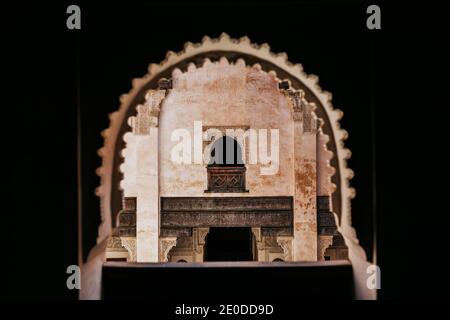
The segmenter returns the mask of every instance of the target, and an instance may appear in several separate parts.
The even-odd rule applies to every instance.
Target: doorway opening
[[[211,227],[206,238],[204,256],[204,261],[251,261],[255,260],[254,249],[255,244],[253,240],[253,236],[251,228],[243,227]]]

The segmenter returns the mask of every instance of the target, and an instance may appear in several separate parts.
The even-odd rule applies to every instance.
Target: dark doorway
[[[211,227],[206,239],[204,255],[204,261],[253,261],[253,255],[252,251],[253,245],[251,228],[240,227],[236,228],[232,227]]]
[[[208,166],[216,166],[220,167],[223,166],[244,166],[241,146],[235,139],[227,136],[223,136],[214,143],[211,148],[210,160]]]

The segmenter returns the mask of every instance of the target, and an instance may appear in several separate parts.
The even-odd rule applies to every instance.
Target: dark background
[[[76,299],[78,293],[66,289],[66,267],[78,263],[77,233],[77,124],[81,130],[81,169],[83,225],[83,258],[94,244],[99,220],[99,201],[93,192],[100,182],[94,171],[101,165],[97,152],[103,142],[99,132],[108,127],[108,114],[119,108],[119,96],[131,90],[131,80],[146,73],[148,64],[163,60],[168,50],[180,51],[186,41],[199,42],[203,36],[217,37],[224,31],[234,38],[246,35],[255,43],[269,43],[273,52],[287,52],[290,61],[302,63],[306,73],[319,75],[321,88],[332,93],[334,106],[345,112],[340,125],[350,133],[346,145],[354,154],[348,164],[356,173],[351,183],[358,195],[352,202],[352,219],[359,238],[371,261],[376,257],[382,271],[382,288],[379,292],[380,299],[407,298],[441,298],[448,294],[445,258],[448,254],[448,226],[444,192],[447,188],[437,183],[445,180],[444,144],[439,143],[446,125],[444,113],[449,101],[444,97],[448,66],[440,58],[448,57],[444,11],[433,4],[418,7],[412,4],[353,1],[331,2],[324,1],[222,2],[105,2],[94,4],[78,0],[82,14],[82,30],[67,30],[66,23],[68,2],[30,4],[20,3],[5,7],[2,30],[7,78],[3,142],[4,156],[7,160],[4,200],[5,264],[9,271],[3,293],[7,298]],[[373,3],[381,5],[382,30],[366,29],[366,6]]]

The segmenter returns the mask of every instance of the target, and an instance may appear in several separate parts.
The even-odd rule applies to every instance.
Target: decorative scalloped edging
[[[371,299],[376,297],[376,293],[367,292],[363,287],[365,267],[368,263],[364,250],[360,246],[354,229],[351,225],[351,200],[355,195],[355,190],[349,185],[354,173],[347,165],[347,161],[351,156],[350,150],[345,147],[344,142],[348,136],[347,132],[340,127],[339,121],[343,115],[342,111],[334,108],[331,102],[332,98],[331,93],[321,89],[318,83],[319,79],[316,75],[309,75],[304,72],[301,64],[294,64],[288,61],[287,53],[272,53],[268,44],[259,45],[252,43],[248,37],[243,37],[235,40],[223,32],[219,38],[214,39],[205,36],[200,43],[186,42],[183,50],[177,53],[168,51],[164,60],[157,64],[151,63],[148,68],[148,73],[141,78],[132,79],[132,89],[126,94],[120,96],[120,108],[109,115],[110,123],[109,128],[101,132],[104,139],[104,146],[97,151],[102,160],[102,166],[96,170],[101,182],[95,193],[101,198],[101,223],[99,227],[97,240],[99,244],[109,237],[112,229],[111,212],[111,196],[113,161],[116,143],[119,133],[122,124],[125,119],[126,113],[132,101],[145,85],[160,73],[180,62],[202,53],[213,51],[227,51],[248,54],[265,61],[269,61],[301,81],[316,96],[323,106],[329,119],[336,142],[338,164],[341,177],[340,183],[341,199],[341,221],[335,216],[339,230],[342,234],[349,249],[349,256],[359,276],[355,278],[357,285],[357,296]]]

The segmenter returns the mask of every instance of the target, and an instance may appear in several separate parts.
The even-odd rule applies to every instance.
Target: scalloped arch
[[[351,156],[350,150],[345,148],[344,141],[348,135],[346,131],[340,128],[339,120],[343,117],[343,112],[334,108],[331,102],[332,98],[331,93],[322,90],[318,84],[318,77],[314,75],[309,75],[304,72],[301,64],[294,64],[288,61],[287,53],[272,53],[268,44],[259,45],[252,43],[248,37],[243,37],[239,39],[234,39],[224,33],[215,39],[205,36],[200,43],[186,42],[183,50],[177,53],[168,51],[164,60],[158,64],[151,63],[148,68],[148,73],[141,78],[132,79],[132,88],[129,93],[120,96],[120,106],[118,110],[109,114],[110,124],[108,128],[101,133],[104,139],[104,146],[97,151],[102,160],[102,166],[96,170],[100,178],[100,185],[96,190],[96,194],[100,197],[101,209],[101,222],[98,232],[97,242],[100,243],[108,238],[112,230],[112,189],[118,187],[113,184],[114,164],[117,143],[121,138],[121,129],[127,118],[127,113],[134,104],[135,100],[151,81],[161,77],[163,73],[172,69],[184,61],[189,61],[202,54],[209,52],[223,52],[243,54],[253,57],[257,61],[265,61],[277,67],[291,77],[301,82],[320,103],[323,107],[331,132],[326,132],[335,143],[334,158],[338,176],[337,186],[339,190],[340,217],[335,215],[338,227],[351,251],[362,259],[366,260],[364,250],[359,246],[355,231],[351,225],[351,200],[355,195],[355,190],[349,186],[354,172],[347,167],[347,161]]]

